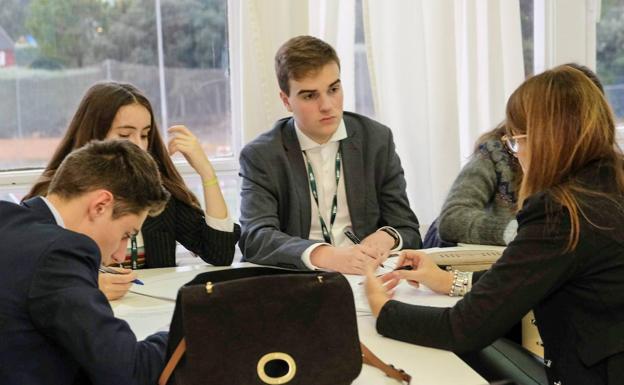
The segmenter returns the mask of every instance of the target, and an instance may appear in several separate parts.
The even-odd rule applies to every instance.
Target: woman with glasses
[[[443,205],[440,215],[432,224],[425,237],[424,247],[453,246],[458,243],[497,245],[504,246],[515,237],[517,226],[515,218],[517,194],[522,176],[522,171],[515,156],[517,144],[516,138],[503,138],[505,127],[503,122],[494,129],[484,134],[478,139],[472,156],[455,180]],[[594,72],[587,67],[576,63],[568,63],[564,65],[582,71],[603,93],[603,86]]]
[[[624,157],[615,140],[615,127],[613,114],[601,90],[580,71],[568,66],[560,66],[528,79],[510,96],[506,112],[507,142],[516,152],[524,173],[517,199],[519,207],[517,235],[490,270],[476,273],[449,272],[441,270],[425,255],[416,251],[404,251],[398,264],[411,266],[413,270],[401,270],[376,279],[371,265],[368,274],[366,289],[373,314],[377,317],[377,330],[387,337],[422,345],[462,352],[477,351],[502,335],[532,308],[544,344],[545,368],[550,384],[621,384],[624,379],[624,235]],[[439,293],[465,297],[452,308],[434,308],[411,305],[391,300],[387,292],[395,287],[402,278],[415,285],[420,283]]]
[[[139,268],[171,267],[176,265],[176,241],[208,263],[215,265],[230,265],[233,259],[236,243],[240,235],[240,227],[231,220],[214,170],[197,139],[189,129],[180,125],[168,128],[169,140],[165,145],[155,121],[151,104],[145,95],[133,85],[114,82],[104,82],[93,85],[85,94],[62,140],[39,180],[23,200],[39,195],[46,195],[51,180],[60,164],[71,151],[81,147],[92,140],[116,139],[129,140],[145,151],[149,152],[158,164],[165,188],[172,194],[164,211],[158,216],[148,218],[139,233],[128,242],[128,251],[124,267]],[[124,274],[100,273],[99,282],[100,288],[109,300],[120,298],[129,290],[136,275],[128,269],[120,269],[116,271]],[[176,153],[181,153],[201,178],[206,209],[202,209],[198,199],[185,184],[170,156]]]

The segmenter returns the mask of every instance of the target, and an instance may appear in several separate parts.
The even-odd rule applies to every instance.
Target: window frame
[[[534,64],[534,70],[541,70],[552,65],[563,57],[556,57],[563,54],[558,48],[558,39],[570,39],[565,33],[571,28],[578,30],[578,14],[585,18],[586,26],[586,44],[580,48],[584,63],[595,66],[596,54],[596,16],[600,11],[600,2],[596,0],[577,0],[573,3],[567,0],[534,0],[534,39],[535,43]],[[242,127],[242,87],[240,62],[242,45],[240,39],[241,5],[239,0],[228,0],[227,9],[229,39],[228,44],[229,56],[230,92],[232,156],[210,159],[217,173],[237,173],[239,168],[238,157],[243,146],[243,138],[255,134],[251,127]],[[0,189],[7,188],[28,188],[38,179],[44,168],[37,169],[0,171]],[[176,161],[175,164],[183,178],[196,175],[194,169],[185,161]],[[624,148],[624,123],[617,127],[616,132],[620,146]],[[577,9],[577,19],[567,19],[560,16],[570,11],[571,6]]]
[[[231,139],[232,156],[218,157],[210,160],[218,177],[224,174],[237,174],[239,169],[238,160],[242,145],[243,130],[238,128],[242,127],[241,108],[242,93],[240,71],[240,32],[240,2],[236,0],[227,0],[228,36],[229,34],[228,48],[229,58],[230,92],[231,124]],[[45,168],[41,168],[0,170],[0,189],[29,189],[37,180]],[[186,160],[175,160],[174,164],[183,179],[198,175]],[[162,135],[166,139],[166,130],[163,129]]]
[[[601,0],[534,0],[534,64],[533,73],[539,73],[558,64],[573,61],[584,64],[591,68],[596,69],[597,25],[601,11]],[[624,147],[624,122],[616,125],[616,140],[622,149]],[[571,41],[581,41],[585,44],[570,44]],[[583,24],[584,30],[578,27]]]
[[[0,189],[7,188],[28,188],[34,184],[40,176],[43,171],[43,168],[36,168],[38,169],[16,170],[4,171],[0,172]],[[239,168],[237,160],[232,157],[228,157],[226,158],[222,158],[212,159],[211,162],[217,174],[237,172]],[[184,160],[173,162],[182,177],[193,176],[197,174],[190,164]]]

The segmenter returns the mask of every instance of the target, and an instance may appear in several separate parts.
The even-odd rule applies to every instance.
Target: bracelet
[[[388,226],[385,226],[381,228],[380,227],[379,231],[383,231],[394,239],[394,244],[391,249],[392,250],[398,247],[400,243],[400,236],[397,231],[393,228]]]
[[[457,270],[453,270],[453,279],[450,291],[449,291],[448,295],[452,297],[460,296],[464,296],[468,291],[469,281],[472,275],[468,272],[464,272]]]
[[[202,183],[205,188],[207,188],[218,184],[219,182],[217,177],[216,176],[212,178],[204,181]]]

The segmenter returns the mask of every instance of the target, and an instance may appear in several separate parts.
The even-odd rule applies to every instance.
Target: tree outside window
[[[185,124],[199,136],[209,156],[232,156],[227,21],[227,0],[161,0],[164,71],[164,80],[159,76],[156,13],[156,2],[152,0],[0,0],[0,26],[10,38],[14,46],[15,64],[0,69],[0,170],[43,166],[51,155],[86,89],[97,81],[110,80],[133,83],[145,92],[153,105],[159,126],[162,106],[167,105],[168,124]],[[165,87],[166,103],[161,103],[160,86]]]

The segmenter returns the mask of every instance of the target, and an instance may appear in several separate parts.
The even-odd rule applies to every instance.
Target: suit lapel
[[[341,141],[340,146],[342,152],[343,162],[344,179],[347,199],[350,217],[353,229],[357,232],[358,229],[365,228],[366,208],[366,191],[364,177],[364,168],[362,152],[362,138],[358,131],[354,129],[347,116],[344,116],[347,133],[348,137]]]
[[[300,228],[302,237],[307,238],[310,232],[311,208],[311,204],[308,179],[302,152],[299,142],[296,135],[293,117],[287,121],[283,131],[282,137],[283,139],[284,147],[289,164],[292,171],[293,185],[285,187],[295,189],[297,198],[297,202],[291,202],[290,209],[300,213]]]

